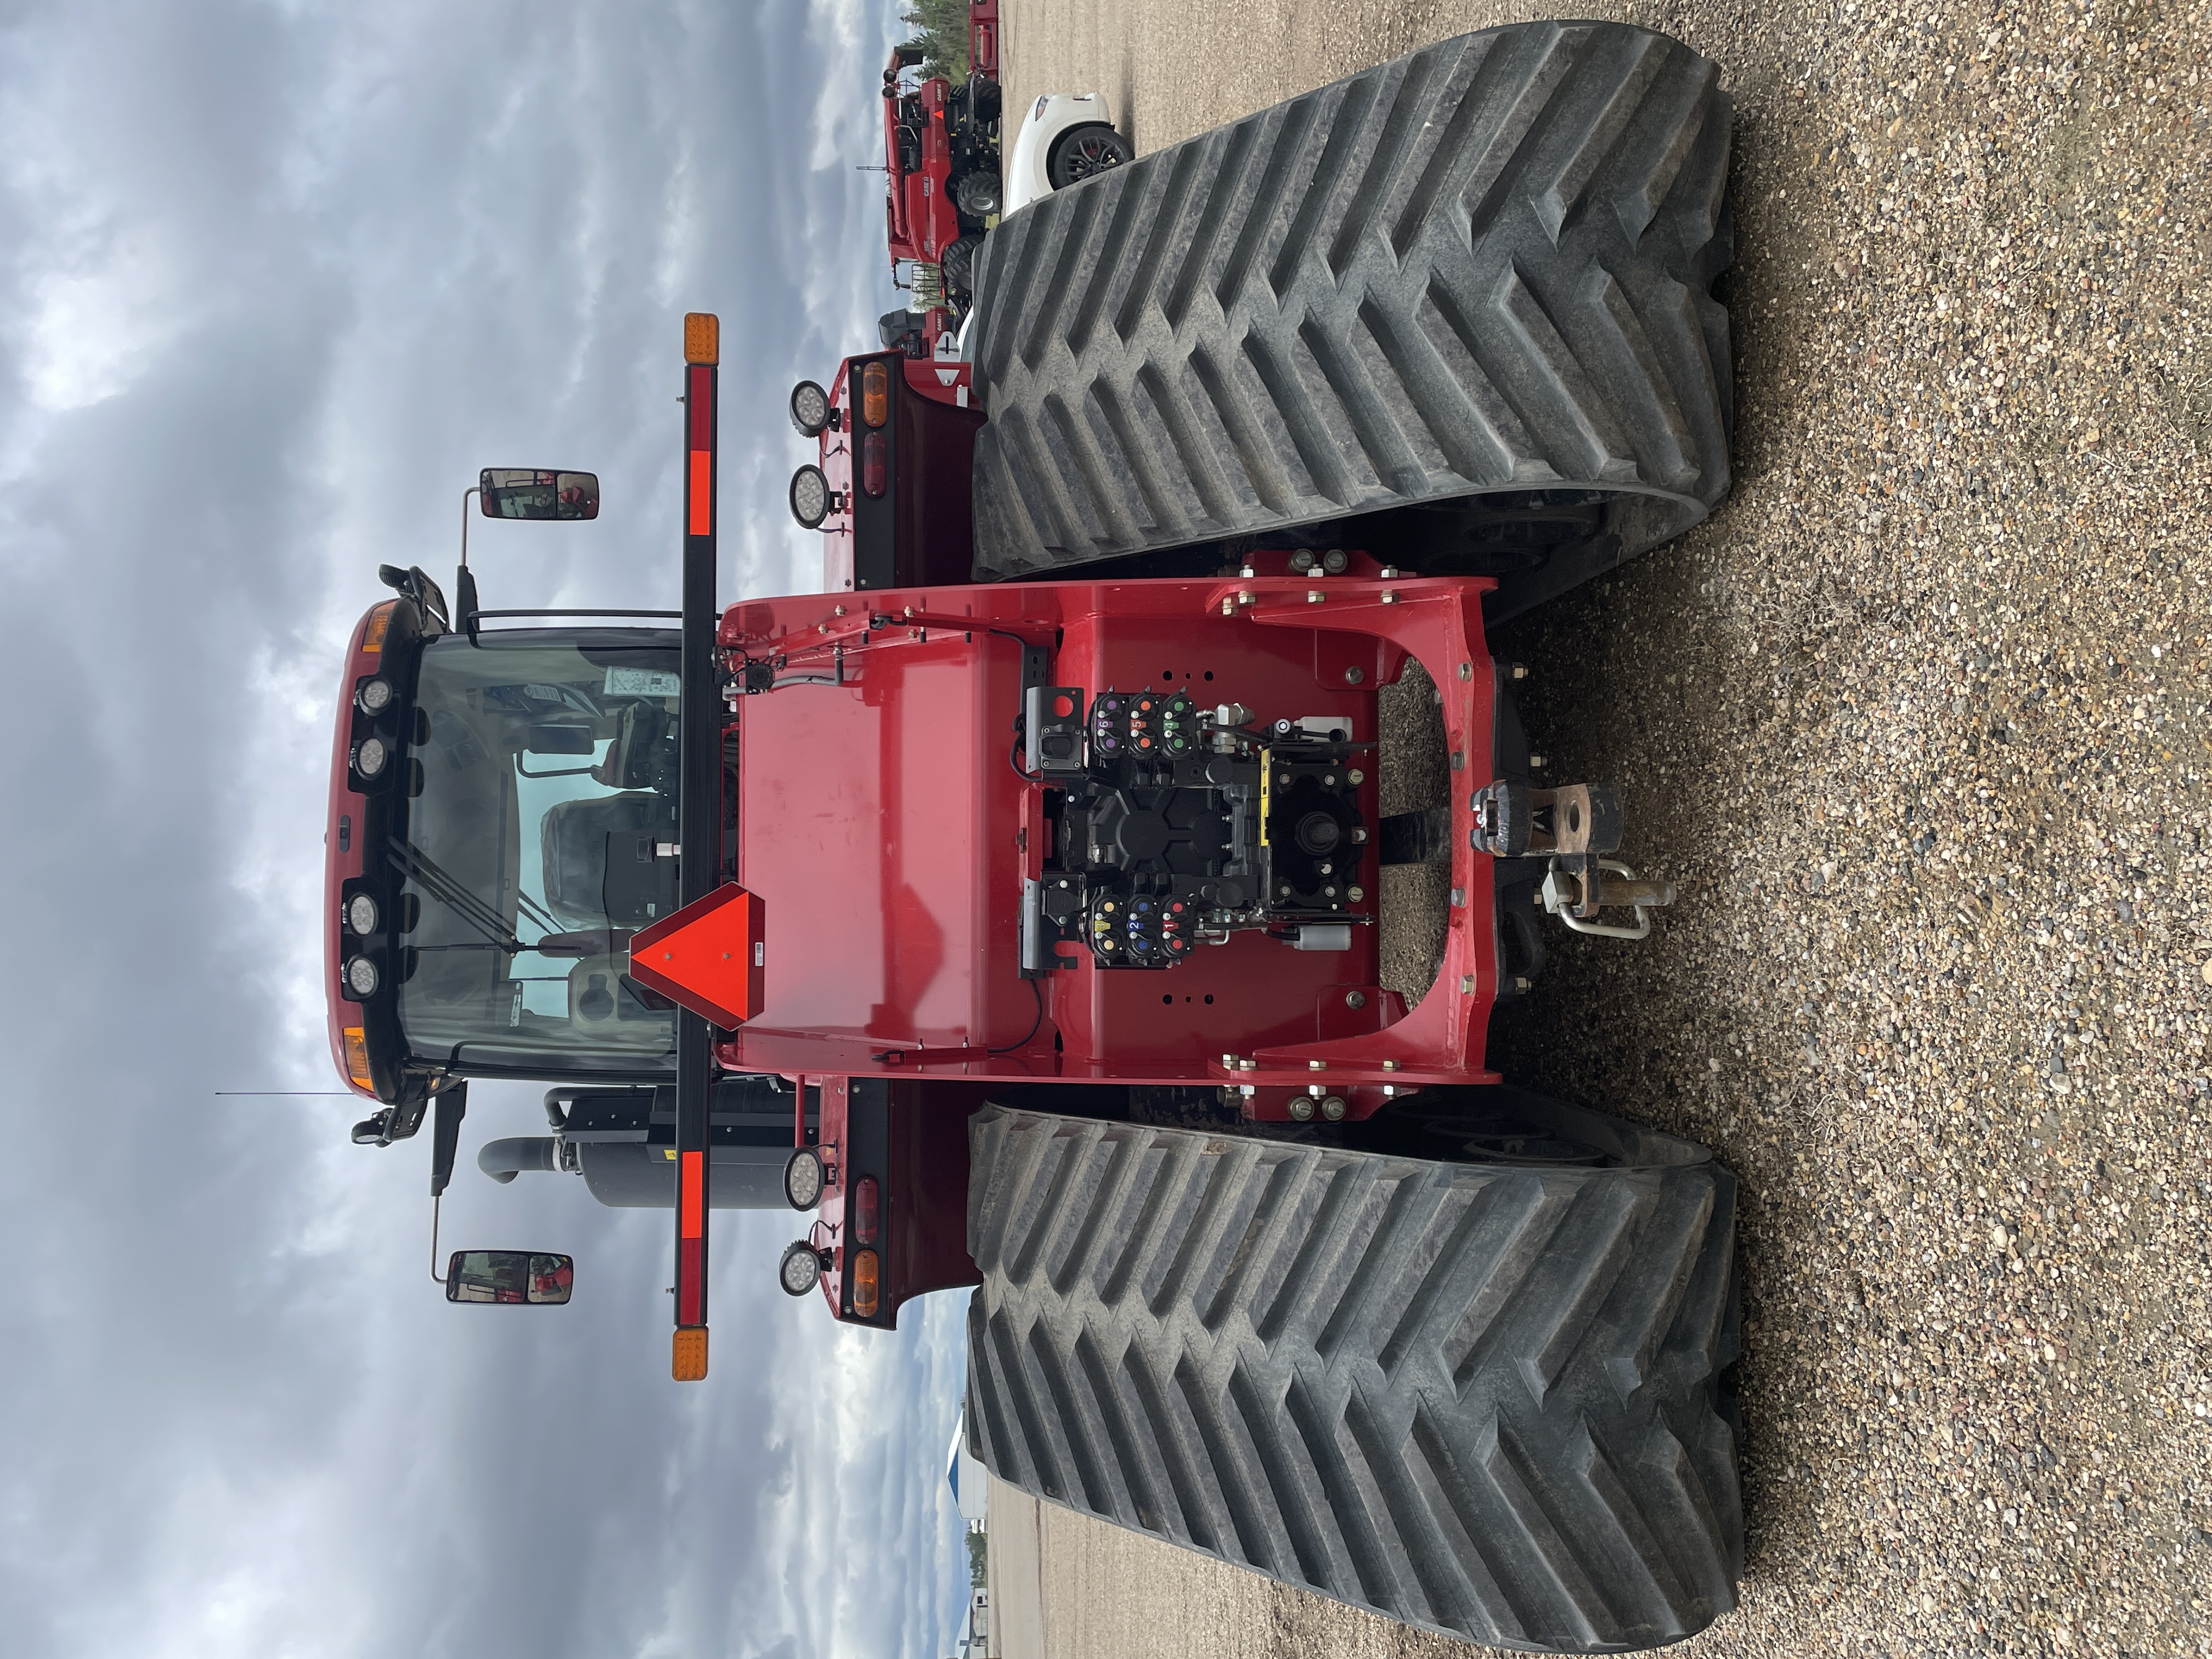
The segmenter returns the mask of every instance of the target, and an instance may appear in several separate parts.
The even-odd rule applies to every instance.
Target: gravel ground
[[[1710,1143],[1743,1178],[1748,1560],[1741,1610],[1688,1645],[1698,1654],[2212,1653],[2212,1331],[2207,1331],[2208,858],[2207,477],[2212,389],[2202,283],[2212,239],[2205,15],[2185,6],[1909,7],[1875,4],[1583,6],[1669,31],[1717,59],[1736,100],[1737,484],[1709,525],[1507,633],[1498,648],[1532,665],[1528,722],[1558,776],[1617,780],[1629,800],[1628,857],[1685,889],[1646,945],[1563,939],[1537,1006],[1499,1039],[1509,1073]],[[1438,38],[1540,12],[1445,3],[1005,0],[1009,111],[1044,89],[1101,90],[1144,150]],[[1048,1508],[1044,1618],[1054,1654],[1218,1652],[1426,1655],[1462,1650]]]

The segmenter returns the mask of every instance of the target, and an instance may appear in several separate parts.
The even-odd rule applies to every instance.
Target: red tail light
[[[862,487],[870,497],[884,495],[886,485],[887,465],[887,444],[884,433],[871,430],[864,437],[861,447]]]
[[[852,1226],[854,1237],[860,1243],[874,1243],[878,1238],[880,1218],[880,1191],[878,1181],[874,1176],[863,1176],[857,1181],[854,1188]]]

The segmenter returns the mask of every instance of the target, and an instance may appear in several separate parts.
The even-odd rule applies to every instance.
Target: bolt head
[[[1344,671],[1344,679],[1348,684],[1358,685],[1363,683],[1365,677],[1363,669],[1358,666],[1348,666]]]
[[[1321,1060],[1309,1060],[1309,1068],[1312,1071],[1322,1071],[1327,1069],[1327,1061]]]
[[[1295,1121],[1303,1122],[1310,1121],[1314,1109],[1313,1103],[1308,1097],[1300,1096],[1291,1098],[1288,1109],[1290,1116]]]
[[[1516,975],[1513,980],[1514,988],[1516,992],[1526,994],[1533,988],[1533,981],[1526,975]]]
[[[1367,999],[1364,992],[1355,989],[1346,992],[1344,1000],[1346,1006],[1356,1010],[1366,1006]]]
[[[1364,889],[1357,884],[1347,889],[1347,897],[1352,901],[1357,902],[1364,897]]]
[[[1330,1121],[1341,1121],[1346,1112],[1346,1103],[1340,1097],[1330,1095],[1323,1097],[1320,1103],[1320,1108],[1322,1117]]]

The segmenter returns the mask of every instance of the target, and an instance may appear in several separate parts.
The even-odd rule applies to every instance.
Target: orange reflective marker
[[[712,533],[712,491],[714,457],[710,450],[696,449],[690,452],[689,534],[705,535]]]
[[[705,1326],[682,1327],[674,1331],[672,1357],[672,1379],[680,1382],[702,1381],[708,1376],[708,1331]]]

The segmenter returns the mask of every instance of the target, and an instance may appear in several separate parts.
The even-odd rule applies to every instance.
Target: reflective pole
[[[682,609],[682,723],[680,737],[680,897],[687,905],[708,896],[718,886],[721,811],[720,690],[714,641],[718,619],[715,602],[719,323],[711,313],[690,313],[685,319],[687,455]],[[675,1322],[671,1372],[676,1381],[702,1381],[708,1372],[708,1255],[711,1170],[711,1030],[702,1015],[679,1007],[678,1030]]]

